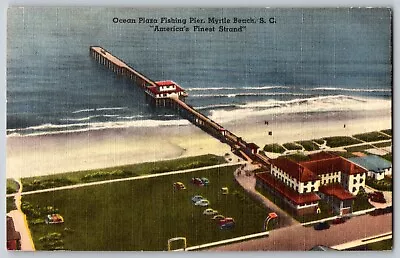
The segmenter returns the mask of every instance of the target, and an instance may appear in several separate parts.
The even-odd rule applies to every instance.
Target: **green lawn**
[[[58,248],[73,250],[167,250],[167,240],[172,237],[185,236],[190,246],[216,241],[259,232],[262,230],[263,222],[268,211],[248,197],[240,186],[234,181],[233,174],[235,167],[226,167],[217,169],[167,176],[86,187],[70,190],[60,191],[24,196],[23,201],[28,202],[38,210],[42,210],[49,205],[57,209],[65,217],[65,223],[60,225],[30,224],[36,248],[40,250],[55,247],[47,244],[46,239],[55,239]],[[233,217],[236,221],[236,229],[223,231],[207,216],[202,214],[204,207],[195,207],[191,201],[191,197],[199,193],[210,200],[210,207],[217,210],[225,216]],[[188,183],[193,176],[210,178],[210,185],[206,187],[198,187]],[[176,181],[180,181],[187,185],[188,190],[174,191],[172,185]],[[227,196],[220,194],[220,188],[225,186],[229,187],[230,192]],[[30,223],[38,220],[29,217]],[[62,234],[48,235],[53,232]],[[43,213],[38,218],[44,218]]]
[[[319,146],[312,141],[298,141],[300,142],[296,142],[301,145],[305,148],[305,150],[309,151],[318,150],[319,150]]]
[[[360,143],[362,142],[358,140],[350,137],[344,136],[333,136],[335,137],[330,137],[324,138],[327,142],[327,146],[332,147],[338,147]]]
[[[392,135],[392,129],[387,129],[386,130],[382,130],[380,131],[389,135]]]
[[[183,158],[178,159],[129,165],[100,169],[63,173],[59,174],[36,177],[22,178],[23,188],[23,192],[36,190],[83,183],[99,181],[121,178],[131,177],[148,174],[152,174],[173,171],[196,168],[220,164],[227,162],[222,157],[209,154],[200,156]]]
[[[359,146],[358,146],[346,148],[344,149],[350,152],[357,152],[364,151],[364,150],[373,148],[373,146],[368,144],[363,145]]]
[[[6,199],[6,211],[7,213],[11,211],[16,209],[15,204],[15,202],[13,197],[9,197],[7,198]]]
[[[310,158],[306,155],[299,153],[295,153],[297,154],[285,155],[284,157],[297,162],[310,160]]]
[[[383,158],[391,162],[393,162],[393,154],[392,153],[388,153],[388,154],[382,156],[382,158]]]
[[[6,192],[7,194],[11,194],[17,192],[18,190],[18,185],[15,181],[11,179],[7,179],[6,182]]]
[[[375,131],[376,132],[372,132],[361,134],[357,134],[352,136],[354,137],[361,140],[368,142],[378,141],[383,140],[389,140],[392,138],[385,135]]]
[[[390,141],[391,142],[386,142],[373,144],[374,146],[379,148],[392,146],[392,142]]]
[[[284,143],[283,145],[286,149],[291,150],[302,150],[302,147],[297,144],[293,143]]]
[[[392,191],[393,189],[393,181],[391,177],[385,177],[384,179],[380,180],[376,180],[368,177],[366,180],[366,184],[371,187],[378,190],[383,191]]]
[[[337,151],[335,152],[330,152],[332,153],[345,158],[357,157],[357,156],[351,153],[352,152],[342,151]]]
[[[264,146],[263,150],[267,152],[280,153],[282,153],[286,150],[280,145],[275,143],[273,144],[268,144]]]
[[[322,139],[313,139],[315,140],[311,140],[319,144],[323,144],[324,142],[324,140]]]

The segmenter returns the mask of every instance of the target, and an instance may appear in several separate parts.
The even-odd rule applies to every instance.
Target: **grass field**
[[[364,151],[364,150],[373,148],[373,146],[368,144],[363,145],[359,146],[358,146],[346,148],[344,149],[350,152],[355,152]]]
[[[11,211],[11,210],[15,210],[16,209],[15,204],[14,198],[13,197],[9,197],[7,198],[6,199],[6,211],[7,213]]]
[[[11,194],[16,192],[18,191],[18,187],[17,183],[13,180],[11,179],[7,179],[6,182],[6,192],[7,194]]]
[[[361,140],[368,142],[378,141],[383,140],[390,140],[391,138],[379,132],[368,132],[370,133],[358,134],[352,136],[354,137]]]
[[[209,154],[206,155],[169,160],[155,162],[151,162],[121,166],[101,169],[63,173],[59,174],[36,177],[22,178],[23,188],[23,192],[36,190],[83,183],[130,177],[148,174],[153,174],[201,167],[221,164],[227,161],[222,157]]]
[[[305,150],[309,151],[318,150],[319,150],[319,146],[312,141],[298,141],[300,142],[296,142],[301,145],[305,148]]]
[[[284,143],[283,145],[286,149],[291,150],[302,150],[302,146],[299,145],[294,143]]]
[[[392,129],[387,129],[386,130],[382,130],[380,131],[389,135],[392,135]]]
[[[393,162],[393,154],[392,153],[388,153],[388,154],[382,156],[382,158],[383,158],[391,162]]]
[[[361,141],[347,136],[333,136],[335,137],[330,137],[324,138],[327,142],[327,146],[332,147],[337,147],[361,143]]]
[[[264,146],[263,150],[267,152],[280,153],[282,153],[286,150],[280,145],[275,143],[273,144],[268,144]]]
[[[35,244],[38,250],[47,249],[39,239],[51,233],[61,233],[50,235],[62,239],[62,248],[73,250],[167,250],[167,239],[174,237],[183,236],[187,237],[188,245],[191,246],[254,233],[261,232],[265,215],[269,212],[247,197],[241,187],[234,181],[233,174],[235,167],[226,167],[217,169],[146,179],[107,184],[53,192],[24,196],[23,201],[28,202],[34,207],[41,208],[51,206],[59,210],[66,222],[60,225],[30,224]],[[208,216],[202,214],[204,207],[197,207],[192,204],[191,197],[197,194],[201,194],[211,202],[210,207],[217,210],[223,215],[234,218],[237,226],[232,230],[221,231],[217,226]],[[206,187],[198,187],[188,183],[193,176],[210,178],[210,185]],[[187,186],[186,190],[174,191],[172,185],[176,181],[181,181]],[[220,194],[220,188],[225,186],[229,187],[230,192],[227,196]],[[29,222],[36,221],[32,217]]]
[[[311,159],[306,155],[299,153],[295,153],[297,154],[285,155],[284,157],[294,161],[297,162],[306,161]]]
[[[380,148],[392,146],[392,141],[388,142],[387,142],[372,144],[376,147],[379,147]]]
[[[371,187],[378,190],[383,191],[392,191],[393,189],[393,181],[391,177],[386,177],[382,180],[376,180],[371,178],[367,178],[366,180],[366,184]]]

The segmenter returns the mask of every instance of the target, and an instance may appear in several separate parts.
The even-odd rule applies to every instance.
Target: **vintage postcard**
[[[360,250],[391,250],[393,222],[392,197],[392,11],[388,8],[234,8],[218,9],[196,8],[170,8],[10,7],[7,19],[7,216],[7,249],[27,251],[56,250],[88,251],[259,251]]]

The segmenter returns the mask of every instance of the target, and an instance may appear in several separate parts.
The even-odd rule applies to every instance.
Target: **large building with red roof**
[[[318,203],[322,199],[331,204],[336,213],[342,214],[350,212],[352,203],[361,186],[365,187],[365,179],[367,170],[349,161],[342,157],[326,152],[322,152],[308,156],[310,160],[300,162],[296,162],[283,157],[270,160],[271,166],[270,172],[259,173],[256,175],[257,185],[269,191],[273,194],[282,197],[286,202],[298,215],[315,213],[318,209]]]

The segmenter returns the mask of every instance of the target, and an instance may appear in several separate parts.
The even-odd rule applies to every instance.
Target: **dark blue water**
[[[269,110],[277,113],[292,106],[298,110],[329,111],[340,105],[345,105],[349,109],[360,107],[357,103],[367,103],[371,100],[374,106],[387,105],[392,96],[391,12],[387,9],[223,9],[139,9],[79,8],[11,8],[8,13],[7,106],[7,134],[24,134],[104,128],[116,126],[142,126],[143,122],[179,119],[167,110],[155,110],[146,103],[143,92],[127,81],[118,77],[92,60],[89,55],[89,46],[98,44],[154,80],[173,80],[189,91],[188,102],[210,116],[218,111],[231,111],[237,109]],[[276,24],[246,24],[245,32],[155,32],[146,24],[117,24],[112,21],[114,17],[123,18],[184,18],[197,17],[206,19],[210,17],[242,18],[275,17]],[[191,29],[194,24],[184,24]],[[233,27],[237,24],[224,24]]]

